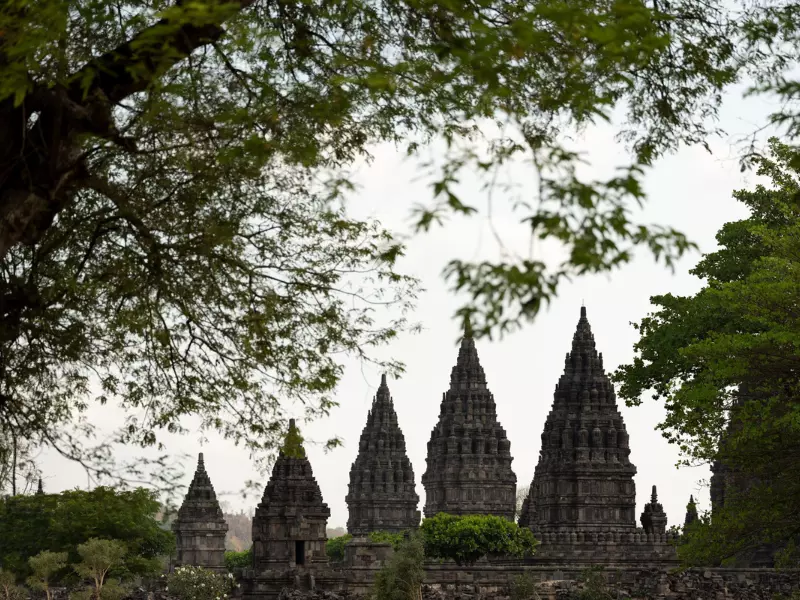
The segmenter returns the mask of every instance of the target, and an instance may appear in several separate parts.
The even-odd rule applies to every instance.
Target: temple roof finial
[[[581,310],[580,314],[581,318],[586,318],[587,316],[586,308],[585,304],[582,303]]]
[[[469,313],[465,316],[464,323],[464,333],[463,338],[473,338],[473,330],[472,328],[470,315]]]
[[[36,495],[42,495],[44,494],[43,487],[43,483],[41,477],[38,480],[38,486],[37,490]]]
[[[382,386],[386,386],[387,384],[386,373],[382,373],[381,378],[381,384]]]
[[[653,504],[657,503],[657,487],[658,486],[654,485],[652,486],[651,503],[653,503]]]

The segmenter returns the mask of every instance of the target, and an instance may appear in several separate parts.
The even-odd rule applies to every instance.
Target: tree
[[[639,405],[643,393],[651,389],[655,400],[664,400],[667,416],[659,426],[666,438],[681,448],[685,463],[714,462],[719,468],[711,491],[717,501],[712,514],[703,516],[693,526],[687,544],[680,546],[685,562],[702,564],[730,562],[767,544],[791,550],[800,530],[796,499],[800,496],[800,341],[800,162],[797,151],[773,139],[770,143],[771,156],[758,159],[758,174],[771,178],[772,188],[759,185],[754,191],[736,191],[733,196],[750,207],[750,218],[725,224],[716,236],[720,249],[705,256],[692,272],[707,283],[695,296],[681,297],[668,294],[650,299],[659,309],[635,326],[640,334],[633,363],[621,366],[614,376],[628,405]],[[790,563],[798,557],[790,552],[782,557]]]
[[[424,545],[418,534],[414,533],[405,538],[397,547],[386,565],[376,574],[374,584],[374,594],[375,600],[422,600],[421,585],[425,575],[423,570],[424,552]]]
[[[89,600],[118,600],[124,595],[124,589],[116,582],[107,579],[110,572],[121,565],[127,550],[124,544],[116,540],[110,540],[91,538],[85,543],[78,545],[77,551],[82,561],[74,567],[76,572],[83,577],[91,579],[93,584],[83,593],[72,594],[78,598]]]
[[[345,546],[351,541],[353,536],[350,534],[346,534],[338,537],[331,538],[326,541],[326,553],[330,560],[336,562],[345,560]]]
[[[158,447],[161,431],[182,431],[185,416],[198,416],[204,427],[246,444],[260,461],[279,443],[287,401],[303,401],[309,419],[326,413],[342,366],[334,358],[348,353],[365,358],[407,325],[403,319],[376,322],[374,304],[393,303],[407,309],[417,286],[394,270],[403,247],[377,224],[350,219],[336,204],[352,186],[345,169],[378,142],[397,143],[417,156],[431,139],[445,142],[448,154],[434,168],[434,204],[417,209],[417,228],[425,230],[451,213],[474,215],[454,187],[463,172],[481,173],[490,186],[499,168],[515,158],[526,158],[538,174],[538,197],[515,203],[532,238],[551,238],[564,244],[569,258],[553,269],[531,254],[472,264],[455,258],[444,271],[452,287],[472,296],[458,313],[473,320],[476,336],[509,331],[535,316],[566,277],[613,270],[643,244],[668,265],[693,245],[670,227],[633,223],[629,205],[645,201],[640,177],[658,156],[685,143],[706,145],[723,90],[753,70],[757,91],[791,97],[797,86],[785,76],[796,63],[796,10],[768,0],[733,11],[723,2],[617,0],[568,2],[357,0],[321,3],[261,0],[224,0],[217,2],[14,0],[0,16],[0,241],[0,421],[19,438],[54,447],[101,478],[120,474],[109,461],[111,442]],[[632,148],[631,164],[606,181],[583,181],[575,168],[582,160],[561,135],[610,116],[617,105],[627,107],[628,122],[620,133]],[[87,405],[115,400],[131,415],[143,409],[106,443],[87,447],[93,428],[80,418]],[[793,135],[798,125],[792,114],[778,114]],[[162,454],[152,477],[165,474]]]
[[[643,244],[668,263],[692,245],[670,228],[633,224],[625,202],[642,200],[641,172],[657,155],[684,142],[703,143],[723,87],[738,79],[729,13],[686,0],[651,6],[639,0],[555,3],[342,0],[325,3],[225,0],[218,2],[14,0],[0,16],[0,220],[0,420],[20,438],[53,447],[102,478],[114,475],[107,444],[86,445],[93,428],[79,417],[90,403],[118,402],[131,414],[145,408],[109,441],[158,447],[160,431],[182,431],[185,416],[198,416],[204,426],[249,446],[259,460],[279,443],[287,400],[303,401],[309,419],[327,412],[342,365],[333,358],[349,353],[364,358],[408,324],[401,318],[378,323],[372,307],[389,302],[408,309],[417,284],[393,269],[403,247],[376,223],[350,219],[336,204],[352,186],[345,169],[378,142],[402,144],[415,155],[431,140],[443,140],[450,150],[434,186],[435,204],[417,211],[421,230],[441,221],[446,211],[472,215],[452,187],[465,169],[487,174],[525,151],[540,175],[541,208],[524,215],[533,236],[554,237],[567,245],[571,257],[553,273],[532,257],[497,264],[452,262],[447,272],[454,288],[467,290],[475,297],[462,314],[476,311],[476,335],[507,329],[534,315],[566,276],[609,269],[629,259],[632,248]],[[581,158],[567,148],[557,133],[604,118],[621,102],[630,105],[627,136],[634,149],[633,165],[608,181],[580,182],[574,167]],[[492,120],[501,130],[481,141],[480,125]]]
[[[0,592],[2,600],[23,600],[29,596],[23,587],[16,584],[16,576],[11,572],[0,567]]]
[[[52,596],[50,586],[54,575],[65,568],[67,564],[67,552],[57,552],[43,551],[27,560],[33,573],[27,580],[28,584],[32,589],[44,591],[46,596],[46,600],[51,600]]]
[[[28,561],[44,550],[55,552],[67,552],[71,563],[79,562],[77,547],[93,537],[119,541],[127,546],[128,553],[117,569],[121,575],[150,575],[161,571],[160,557],[167,555],[174,549],[174,536],[171,531],[163,530],[155,517],[160,507],[153,492],[142,488],[130,491],[121,491],[100,487],[88,492],[78,490],[55,494],[20,496],[0,500],[0,539],[4,540],[0,548],[0,562],[24,577],[32,573]]]
[[[525,500],[528,496],[530,488],[530,486],[524,486],[517,489],[515,500],[515,509],[514,518],[516,522],[521,513],[523,505]]]
[[[459,565],[471,565],[486,555],[505,555],[518,558],[533,555],[537,543],[529,529],[520,527],[504,518],[491,515],[479,515],[457,516],[439,512],[434,517],[423,520],[420,528],[425,549],[425,554],[428,558],[453,560]]]

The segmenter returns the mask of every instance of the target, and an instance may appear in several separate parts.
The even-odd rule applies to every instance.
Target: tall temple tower
[[[426,491],[425,517],[431,517],[440,512],[459,515],[474,514],[488,514],[500,516],[513,520],[515,509],[516,476],[511,468],[510,444],[505,431],[497,420],[496,406],[493,396],[488,388],[484,371],[480,363],[468,322],[460,347],[456,366],[452,369],[449,390],[443,394],[438,424],[433,430],[427,446],[427,469],[421,478]]]
[[[586,308],[582,307],[571,350],[566,356],[564,372],[556,386],[552,408],[545,422],[540,455],[528,496],[523,506],[520,523],[538,532],[600,531],[611,532],[634,532],[636,528],[634,476],[637,468],[629,461],[629,438],[621,415],[617,407],[614,388],[604,370],[602,355],[597,353],[594,339],[586,314]]]
[[[252,529],[254,568],[258,574],[266,570],[283,570],[327,565],[328,560],[325,549],[327,520],[331,512],[324,502],[302,444],[302,439],[294,422],[291,418],[285,442],[274,465],[271,477],[265,489],[262,499],[255,512]]]
[[[176,536],[177,550],[177,559],[174,566],[186,565],[199,566],[204,568],[221,572],[227,571],[224,560],[225,546],[225,538],[228,528],[214,490],[204,465],[203,453],[200,453],[195,474],[172,528]]]
[[[359,452],[351,468],[348,494],[345,499],[349,510],[347,532],[354,535],[364,535],[372,531],[384,531],[397,532],[418,527],[420,518],[417,508],[420,499],[415,490],[414,472],[406,451],[405,439],[399,425],[384,373],[359,441]]]

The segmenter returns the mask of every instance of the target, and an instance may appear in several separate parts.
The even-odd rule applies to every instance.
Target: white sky
[[[632,263],[607,276],[585,277],[561,287],[557,300],[540,314],[535,323],[500,341],[477,341],[479,355],[497,404],[498,418],[507,431],[519,486],[529,485],[538,458],[540,436],[578,319],[581,302],[585,302],[597,345],[609,373],[632,358],[636,334],[631,325],[649,313],[649,296],[665,293],[693,294],[702,284],[687,272],[699,259],[697,252],[678,263],[674,276],[643,250]],[[464,182],[460,189],[464,201],[482,209],[482,217],[452,220],[446,227],[412,239],[400,270],[420,278],[425,289],[413,318],[425,325],[422,334],[404,336],[384,352],[405,362],[407,370],[402,379],[388,381],[414,469],[421,511],[425,494],[419,479],[425,469],[426,444],[437,421],[441,394],[448,388],[450,371],[456,360],[459,325],[452,317],[461,300],[450,293],[440,274],[449,258],[477,259],[497,257],[497,247],[486,219],[486,196],[474,182]],[[757,178],[751,173],[741,174],[731,143],[736,136],[753,132],[776,106],[762,99],[743,100],[739,89],[728,93],[720,124],[729,136],[712,144],[713,156],[696,147],[658,161],[645,179],[649,202],[640,216],[642,222],[668,224],[687,234],[705,252],[715,249],[715,234],[723,223],[745,217],[747,211],[731,197],[732,190],[753,187]],[[308,454],[324,498],[332,511],[328,527],[344,526],[347,520],[346,495],[350,468],[380,376],[378,370],[350,362],[335,396],[341,404],[328,418],[305,427],[304,437],[319,440],[338,434],[346,445],[326,455],[320,447],[307,445]],[[648,400],[639,408],[620,407],[630,436],[631,460],[637,467],[637,515],[641,513],[655,483],[671,524],[682,524],[689,495],[694,494],[701,510],[709,508],[708,489],[699,485],[711,475],[707,468],[675,468],[679,453],[654,428],[664,415],[662,405]],[[408,234],[412,204],[430,201],[431,193],[417,166],[391,147],[379,147],[372,164],[358,168],[361,187],[349,206],[353,216],[378,218],[389,230]],[[213,436],[201,448],[198,434],[170,439],[170,450],[178,454],[204,452],[207,469],[220,498],[234,509],[253,510],[259,500],[252,495],[244,499],[237,493],[247,479],[260,479],[251,466],[247,452]],[[590,128],[579,144],[587,152],[595,176],[609,175],[611,167],[624,161],[624,149],[613,140],[615,129],[607,126]],[[86,477],[80,468],[46,452],[41,463],[48,492],[86,486]],[[508,246],[526,248],[525,229],[496,195],[494,225]],[[520,165],[512,172],[528,197],[533,198],[532,176]],[[92,411],[94,422],[118,422],[112,407]],[[186,484],[191,480],[195,462],[186,463]]]

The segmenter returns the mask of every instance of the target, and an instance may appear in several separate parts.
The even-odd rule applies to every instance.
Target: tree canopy
[[[44,550],[68,553],[68,562],[76,564],[82,561],[77,548],[93,538],[115,541],[125,545],[127,554],[115,568],[115,573],[122,576],[159,573],[161,567],[160,558],[173,552],[175,541],[172,532],[161,527],[155,516],[160,508],[154,492],[141,487],[127,492],[99,486],[91,491],[74,490],[55,494],[13,496],[0,501],[0,560],[3,565],[21,577],[32,573],[28,560]]]
[[[771,156],[759,158],[757,174],[771,178],[772,187],[758,185],[753,191],[739,190],[733,196],[751,209],[750,218],[725,224],[716,236],[720,249],[705,256],[692,272],[707,282],[700,292],[688,298],[669,294],[650,298],[658,309],[635,326],[640,334],[633,363],[621,366],[614,376],[628,405],[639,405],[643,394],[652,389],[655,400],[663,400],[668,414],[659,427],[667,439],[681,448],[685,463],[714,462],[724,489],[724,504],[692,527],[682,554],[688,562],[708,564],[734,560],[765,545],[784,549],[783,558],[792,561],[793,542],[800,534],[800,516],[797,511],[800,483],[800,317],[800,171],[797,151],[774,139],[770,141]]]
[[[199,416],[202,426],[248,446],[258,460],[280,443],[289,401],[301,402],[309,419],[327,412],[346,353],[364,358],[409,325],[403,317],[377,316],[374,308],[391,303],[405,310],[413,303],[417,283],[394,269],[404,247],[377,223],[350,219],[339,203],[353,186],[346,168],[380,142],[396,143],[417,157],[432,139],[446,142],[447,154],[434,168],[433,201],[417,208],[416,225],[423,231],[452,213],[474,214],[458,197],[457,182],[465,171],[483,173],[489,185],[498,167],[523,157],[537,174],[538,196],[515,204],[532,238],[552,238],[566,245],[567,259],[553,269],[533,254],[475,263],[454,258],[444,271],[452,287],[470,295],[459,314],[472,317],[476,336],[507,331],[534,317],[566,277],[616,268],[640,245],[668,264],[693,245],[670,227],[633,222],[630,207],[645,200],[640,178],[657,157],[686,144],[706,144],[725,88],[752,74],[756,91],[792,97],[798,85],[784,76],[796,63],[798,9],[766,0],[733,8],[722,2],[619,0],[519,2],[515,0],[195,0],[12,0],[0,12],[0,434],[51,446],[101,475],[111,475],[108,445],[88,446],[93,429],[83,416],[88,405],[117,401],[130,417],[110,441],[158,447],[161,431],[180,432],[186,415]],[[627,117],[620,134],[632,149],[631,163],[607,180],[585,181],[576,170],[582,160],[563,135],[611,115],[619,107]],[[795,115],[780,113],[792,136],[798,130]],[[166,473],[161,457],[153,476]]]

